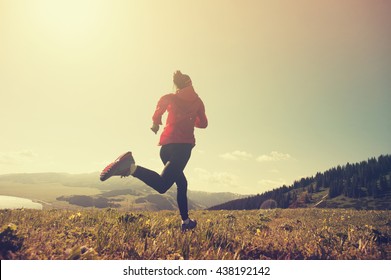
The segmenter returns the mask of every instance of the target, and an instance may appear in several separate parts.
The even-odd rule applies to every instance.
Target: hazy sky
[[[160,171],[162,167],[159,157],[158,137],[150,131],[151,117],[160,96],[173,91],[172,74],[177,68],[191,76],[195,89],[204,101],[209,122],[207,130],[196,130],[197,145],[185,172],[192,190],[225,191],[240,193],[260,193],[334,166],[391,153],[391,0],[294,0],[290,1],[242,0],[185,1],[181,0],[150,1],[88,0],[0,0],[0,174],[26,172],[62,172],[79,173],[100,171],[121,153],[131,149],[138,164]]]

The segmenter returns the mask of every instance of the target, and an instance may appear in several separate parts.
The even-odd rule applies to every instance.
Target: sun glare
[[[75,38],[75,39],[86,35],[94,29],[97,25],[104,9],[101,1],[83,0],[78,1],[76,0],[58,1],[46,0],[41,0],[39,1],[33,1],[30,5],[34,8],[30,12],[35,16],[41,30],[46,30],[51,35],[61,36],[66,39]]]

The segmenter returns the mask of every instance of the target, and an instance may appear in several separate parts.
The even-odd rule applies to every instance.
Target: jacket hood
[[[176,91],[175,95],[179,98],[185,101],[194,101],[199,98],[197,93],[194,90],[193,86],[189,86],[187,87],[186,87]]]

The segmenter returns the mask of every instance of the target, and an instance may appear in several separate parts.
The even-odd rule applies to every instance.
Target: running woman
[[[101,173],[100,180],[104,181],[113,176],[118,176],[125,177],[131,175],[139,179],[152,188],[161,194],[163,194],[169,190],[174,183],[177,185],[177,201],[182,221],[182,232],[196,228],[197,223],[196,220],[189,219],[188,208],[187,190],[188,184],[184,172],[186,165],[190,158],[192,149],[195,145],[194,128],[206,128],[208,123],[203,102],[193,88],[192,82],[189,76],[178,71],[173,74],[173,81],[176,88],[176,92],[162,96],[158,102],[157,106],[152,118],[153,122],[151,129],[156,135],[162,123],[162,116],[167,110],[168,114],[166,124],[160,137],[159,145],[161,146],[160,153],[160,157],[164,165],[164,169],[160,175],[156,172],[136,164],[131,152],[128,152],[120,156],[112,163],[107,166]]]

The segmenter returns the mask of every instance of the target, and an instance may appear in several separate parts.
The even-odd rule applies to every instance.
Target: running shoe
[[[100,181],[104,181],[113,176],[118,176],[125,177],[130,175],[130,170],[131,164],[134,164],[135,162],[131,152],[128,152],[118,157],[115,161],[111,163],[101,172],[100,177]]]
[[[186,232],[186,231],[194,229],[197,225],[197,224],[196,220],[193,220],[189,219],[189,222],[187,224],[183,223],[182,224],[182,232]]]

